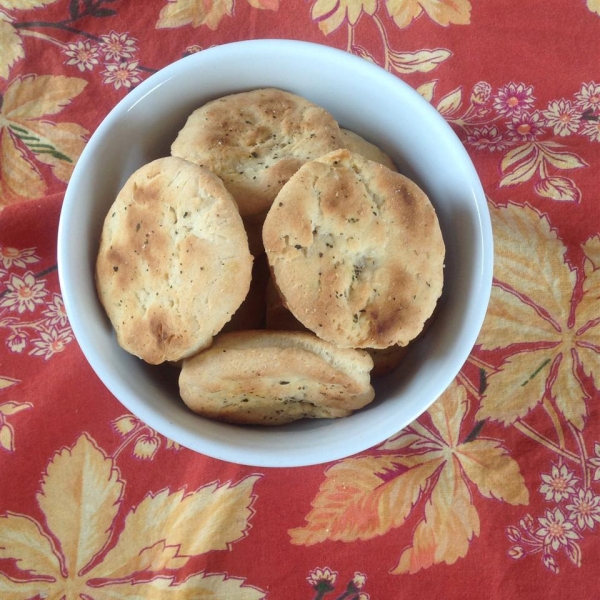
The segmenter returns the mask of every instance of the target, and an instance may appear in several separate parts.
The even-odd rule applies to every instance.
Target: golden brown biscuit
[[[109,211],[104,223],[96,267],[96,280],[99,297],[116,331],[119,344],[126,350],[152,364],[180,360],[210,345],[212,338],[231,317],[245,298],[250,284],[252,261],[244,228],[235,203],[218,178],[207,170],[178,158],[169,157],[156,160],[140,168],[128,180]]]
[[[210,418],[240,424],[279,425],[303,418],[331,418],[344,417],[373,401],[374,391],[370,384],[369,372],[374,364],[367,353],[359,350],[337,348],[310,333],[259,331],[247,331],[222,334],[216,337],[212,347],[185,361],[179,379],[181,397],[193,411]]]
[[[305,162],[335,149],[344,147],[338,124],[329,113],[305,99],[281,90],[269,88],[230,95],[211,101],[192,113],[171,148],[171,153],[209,169],[218,175],[236,200],[243,218],[261,221],[281,187]]]
[[[378,147],[360,136],[354,132],[346,129],[341,128],[341,133],[345,148],[351,152],[358,154],[369,160],[382,164],[392,170],[397,172],[397,169],[391,158]]]
[[[308,331],[306,327],[300,323],[286,307],[271,278],[267,284],[266,303],[266,327],[270,330],[293,331]],[[371,374],[372,379],[388,374],[396,368],[403,359],[411,345],[403,346],[395,345],[382,349],[363,348],[371,357],[374,364]]]
[[[287,306],[298,320],[321,338],[343,347],[358,348],[386,348],[392,345],[405,345],[417,336],[434,309],[442,290],[445,248],[435,211],[424,192],[404,176],[346,150],[338,150],[304,165],[281,190],[267,216],[263,230],[263,240],[274,278]]]

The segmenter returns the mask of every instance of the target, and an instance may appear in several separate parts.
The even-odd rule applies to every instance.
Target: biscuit
[[[382,164],[392,170],[397,172],[397,168],[391,158],[378,147],[360,136],[354,132],[346,129],[341,128],[341,131],[344,147],[351,152],[358,154],[369,160]]]
[[[99,297],[117,334],[118,343],[126,350],[152,364],[178,360],[196,353],[208,345],[244,300],[250,285],[252,262],[245,231],[235,203],[218,178],[207,170],[178,158],[169,157],[153,161],[133,173],[117,197],[104,222],[96,266],[96,281]]]
[[[267,284],[266,301],[266,328],[272,330],[295,331],[308,331],[293,315],[286,307],[271,278]],[[363,348],[371,356],[374,365],[370,375],[372,379],[388,374],[398,366],[405,356],[410,347],[410,344],[406,346],[395,345],[382,349]]]
[[[209,102],[192,113],[172,145],[171,153],[213,171],[220,177],[237,202],[242,218],[261,221],[281,187],[305,162],[335,149],[344,147],[338,124],[328,112],[305,99],[282,90],[267,88],[230,95]]]
[[[425,193],[414,183],[402,175],[346,150],[338,150],[305,164],[281,190],[266,218],[263,230],[263,240],[274,279],[286,305],[300,322],[323,339],[343,347],[356,348],[386,348],[395,344],[404,346],[418,335],[427,319],[431,315],[442,292],[445,247],[435,211]]]
[[[210,348],[184,361],[179,380],[181,397],[191,410],[209,418],[240,424],[280,425],[302,418],[333,418],[344,417],[373,401],[374,391],[370,383],[369,373],[374,363],[365,351],[338,348],[318,338],[311,333],[258,331],[245,331],[218,335]]]

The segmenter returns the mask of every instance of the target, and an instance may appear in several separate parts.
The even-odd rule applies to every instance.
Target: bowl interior
[[[411,88],[381,68],[342,51],[310,43],[278,40],[262,40],[227,44],[189,56],[155,74],[128,95],[111,112],[90,139],[76,167],[67,191],[60,220],[58,250],[59,275],[66,308],[75,336],[91,366],[103,382],[126,407],[153,428],[188,448],[228,461],[259,466],[296,466],[320,463],[348,456],[384,441],[416,418],[445,390],[467,358],[482,324],[491,288],[493,251],[489,215],[479,179],[463,146],[441,116]],[[337,420],[306,420],[271,429],[233,426],[208,420],[192,414],[178,397],[175,371],[170,367],[150,367],[118,347],[110,324],[96,296],[93,273],[102,224],[109,207],[131,173],[150,160],[169,154],[170,146],[190,112],[212,98],[259,87],[278,87],[305,97],[329,110],[341,124],[380,146],[392,157],[402,172],[417,182],[429,195],[437,211],[446,245],[445,285],[436,320],[394,373],[376,383],[377,398],[371,405],[348,418]]]

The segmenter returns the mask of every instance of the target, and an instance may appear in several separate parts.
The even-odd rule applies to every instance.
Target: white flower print
[[[575,493],[575,484],[578,480],[570,470],[563,464],[556,465],[552,464],[551,474],[542,474],[541,477],[544,483],[540,486],[540,491],[544,496],[546,501],[550,501],[559,502]]]
[[[570,511],[569,516],[571,519],[575,520],[579,529],[589,528],[593,529],[596,522],[600,522],[600,496],[594,495],[590,489],[579,489],[577,495],[573,496],[572,503],[566,506],[566,509]]]
[[[591,141],[600,142],[600,121],[589,121],[583,126],[581,133],[589,137]]]
[[[32,341],[33,349],[28,353],[33,356],[43,356],[45,360],[49,360],[54,354],[61,352],[65,349],[66,345],[74,339],[70,329],[57,330],[54,326],[48,331],[39,331],[40,338]]]
[[[583,84],[579,92],[575,94],[575,98],[577,99],[576,104],[585,111],[590,109],[593,111],[600,108],[600,84],[591,81],[589,84]]]
[[[547,110],[542,112],[548,126],[553,127],[553,134],[563,137],[567,136],[578,131],[580,124],[580,112],[577,108],[573,107],[570,101],[563,99],[550,102]]]
[[[136,41],[134,38],[130,38],[127,33],[122,33],[120,34],[112,30],[109,34],[103,35],[101,37],[100,49],[104,54],[107,60],[121,61],[126,58],[132,58],[137,50]]]
[[[35,254],[35,248],[31,248],[20,250],[14,247],[4,246],[0,245],[0,261],[4,268],[8,269],[13,267],[22,268],[26,268],[27,264],[38,262],[40,259]]]
[[[98,55],[98,48],[92,45],[90,41],[86,40],[67,44],[67,49],[63,51],[69,59],[65,62],[66,65],[75,66],[83,73],[86,69],[92,71],[94,67],[99,64]]]
[[[15,274],[12,274],[7,285],[7,291],[4,297],[0,301],[0,306],[14,310],[21,314],[26,310],[33,311],[36,305],[43,304],[47,292],[44,288],[44,281],[37,282],[33,273],[28,271],[22,278]]]
[[[561,547],[569,544],[569,540],[573,540],[580,539],[580,535],[575,530],[574,524],[566,519],[560,509],[557,508],[553,511],[547,509],[545,517],[540,517],[538,520],[541,526],[536,532],[537,537],[543,540],[545,546],[551,547],[555,551]]]
[[[138,83],[141,81],[140,72],[137,68],[139,61],[134,61],[132,62],[123,62],[119,64],[107,64],[106,69],[103,73],[104,77],[104,83],[108,84],[112,83],[117,90],[122,87],[131,88],[133,83]]]
[[[63,300],[60,294],[54,293],[51,302],[47,306],[46,310],[43,311],[43,315],[48,318],[48,325],[53,326],[59,325],[64,327],[67,323],[67,316]]]

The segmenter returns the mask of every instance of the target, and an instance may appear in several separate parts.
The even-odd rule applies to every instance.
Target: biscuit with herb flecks
[[[267,216],[263,229],[263,241],[274,279],[287,307],[302,324],[323,339],[346,348],[386,348],[393,345],[404,346],[417,336],[432,313],[442,292],[445,248],[435,210],[424,192],[406,177],[381,165],[345,150],[337,150],[305,164],[281,190]]]
[[[262,221],[273,200],[283,185],[305,162],[344,146],[339,127],[334,118],[324,109],[299,96],[275,88],[266,88],[225,96],[209,102],[192,113],[172,145],[171,153],[208,169],[219,176],[238,204],[241,216],[246,220]]]
[[[237,424],[280,425],[304,418],[337,418],[347,416],[371,402],[374,396],[369,373],[373,366],[372,360],[365,351],[339,348],[309,333],[269,331],[262,330],[224,333],[216,337],[211,347],[184,361],[179,380],[181,398],[191,410],[206,417]]]
[[[117,334],[118,343],[126,350],[152,364],[180,360],[210,345],[213,337],[230,319],[247,295],[251,279],[252,259],[242,221],[234,201],[217,176],[207,170],[178,158],[169,157],[156,160],[142,167],[131,175],[110,209],[104,223],[96,266],[96,281],[99,297]]]

